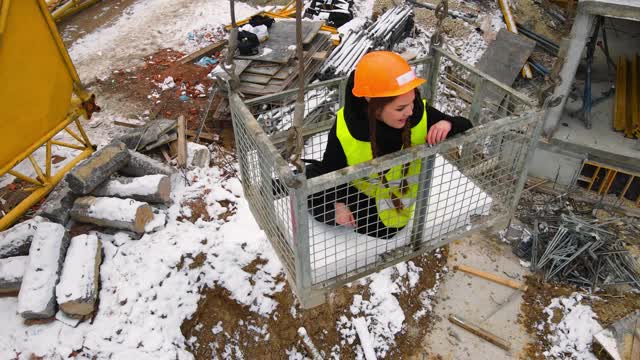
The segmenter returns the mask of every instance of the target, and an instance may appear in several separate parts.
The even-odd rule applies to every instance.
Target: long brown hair
[[[369,99],[367,109],[367,115],[369,127],[369,135],[373,159],[378,156],[377,135],[377,124],[378,118],[386,105],[392,102],[397,97],[378,97]],[[401,137],[403,148],[409,148],[411,145],[411,122],[408,118],[402,129]],[[407,174],[408,168],[407,164],[403,164],[403,177],[400,188],[400,193],[405,194],[408,190],[408,185],[405,178]],[[404,207],[401,201],[392,193],[392,201],[397,210],[402,210]],[[387,182],[385,177],[385,173],[381,173],[377,175],[380,177],[380,181],[387,186]]]

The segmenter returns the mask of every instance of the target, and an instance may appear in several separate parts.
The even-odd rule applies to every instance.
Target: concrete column
[[[587,13],[579,6],[578,12],[573,24],[569,41],[569,48],[567,49],[566,58],[559,75],[561,80],[559,85],[555,88],[553,96],[563,96],[562,101],[560,105],[550,109],[547,113],[543,127],[545,137],[552,137],[562,116],[562,113],[574,79],[584,49],[588,39],[591,34],[594,21],[594,15]]]

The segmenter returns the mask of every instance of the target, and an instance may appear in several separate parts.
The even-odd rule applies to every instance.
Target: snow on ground
[[[20,352],[20,359],[28,359],[31,353],[48,358],[66,358],[72,351],[83,349],[82,357],[102,359],[189,359],[193,357],[185,349],[185,341],[180,330],[180,324],[196,310],[200,290],[205,286],[221,286],[230,291],[232,298],[259,314],[269,317],[276,305],[271,295],[282,290],[284,284],[274,279],[283,270],[271,247],[251,215],[247,204],[238,191],[238,178],[221,181],[220,169],[195,169],[186,175],[191,185],[176,184],[173,196],[174,204],[167,210],[168,222],[164,230],[145,235],[139,240],[133,240],[125,232],[111,236],[98,233],[103,242],[105,257],[101,269],[101,285],[99,310],[93,324],[83,323],[75,329],[56,321],[50,324],[25,326],[17,313],[17,300],[13,298],[0,298],[0,318],[4,324],[0,329],[0,359],[14,358]],[[222,220],[187,222],[177,221],[191,210],[181,205],[185,200],[203,198],[210,216],[215,219],[228,210],[218,202],[224,200],[235,203],[237,213],[227,223]],[[247,273],[242,269],[259,256],[267,262],[256,275]],[[200,253],[207,255],[203,265],[194,265],[194,258]]]
[[[191,52],[201,46],[195,39],[194,33],[204,28],[211,29],[230,23],[229,2],[222,0],[140,0],[130,7],[113,23],[84,36],[75,42],[69,49],[69,53],[83,82],[89,82],[97,78],[104,78],[117,68],[126,68],[140,64],[143,57],[163,48],[172,48],[179,51]],[[254,14],[258,10],[246,4],[236,2],[236,18],[241,19]]]
[[[202,287],[221,286],[229,291],[233,299],[264,316],[272,316],[276,304],[270,296],[283,290],[284,284],[276,280],[283,270],[272,248],[250,213],[238,179],[223,180],[219,168],[193,170],[185,174],[188,184],[176,179],[173,194],[173,205],[166,211],[167,223],[164,229],[135,240],[124,232],[113,235],[97,234],[102,241],[105,255],[101,270],[100,308],[93,323],[85,322],[74,328],[57,321],[49,324],[25,326],[17,313],[17,299],[0,298],[0,358],[28,359],[31,353],[48,358],[67,358],[73,351],[82,350],[78,358],[113,359],[191,359],[179,326],[195,312]],[[188,52],[200,47],[199,36],[203,29],[213,29],[229,21],[228,2],[220,0],[139,0],[113,23],[81,38],[72,45],[69,52],[84,82],[108,75],[113,69],[134,67],[144,57],[164,47]],[[351,320],[356,319],[362,331],[366,323],[370,344],[378,357],[384,357],[394,345],[394,336],[404,329],[405,316],[396,296],[415,286],[421,269],[407,261],[360,280],[371,290],[369,300],[355,295],[350,311],[336,323],[346,344],[357,342],[356,328]],[[120,115],[108,109],[95,114],[87,129],[90,138],[102,146],[119,134],[120,129],[111,125]],[[467,39],[450,39],[450,43],[465,60],[475,63],[486,46],[481,37],[473,35]],[[191,216],[191,209],[181,204],[194,199],[203,199],[212,220],[208,222],[201,219],[193,223],[178,219]],[[438,289],[438,284],[419,295],[424,309],[414,316],[423,316],[432,309],[431,301]],[[358,5],[355,23],[370,17],[374,0],[366,0]],[[259,257],[267,262],[255,274],[246,273],[243,268]],[[246,4],[236,3],[236,16],[240,19],[257,11]],[[217,219],[231,209],[221,205],[225,199],[233,204],[235,213],[227,222]],[[56,148],[53,153],[70,159],[74,151]],[[302,359],[301,349],[291,348],[289,358]],[[18,168],[28,174],[33,172],[27,162]],[[427,42],[416,42],[417,46],[427,45],[430,31],[422,31]],[[199,253],[207,256],[201,264],[194,260]],[[0,187],[14,178],[7,176],[0,179]],[[35,156],[38,161],[45,156],[42,148]],[[363,357],[366,353],[360,346],[358,354]],[[64,165],[64,161],[53,166],[54,170]],[[69,141],[69,135],[64,135],[59,139]]]
[[[550,347],[544,354],[545,358],[557,359],[557,358],[581,360],[594,360],[598,358],[591,352],[591,345],[593,340],[593,336],[603,330],[597,320],[597,316],[589,306],[580,303],[585,299],[583,295],[575,293],[568,297],[562,297],[553,299],[550,305],[544,309],[544,313],[548,316],[546,321],[549,327],[550,332],[546,339],[550,342]],[[561,320],[557,323],[552,320],[560,314]],[[539,330],[544,329],[545,324],[541,323],[537,325]]]

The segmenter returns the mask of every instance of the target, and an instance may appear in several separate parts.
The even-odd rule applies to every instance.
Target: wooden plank
[[[271,64],[267,63],[261,64],[261,62],[253,62],[252,65],[245,69],[245,73],[250,73],[262,75],[268,75],[272,76],[276,74],[283,66],[279,64]]]
[[[116,120],[113,122],[115,126],[116,125],[131,128],[139,128],[144,126],[144,124]]]
[[[178,166],[183,168],[186,167],[187,161],[187,153],[186,128],[186,122],[183,115],[178,118],[178,140],[177,138],[178,146],[178,158],[177,156],[178,162]]]
[[[449,315],[449,320],[454,324],[495,345],[509,352],[511,348],[511,343],[493,334],[488,331],[483,329],[476,325],[462,319],[453,315]]]
[[[213,53],[220,50],[226,46],[228,42],[226,39],[224,39],[205,47],[185,56],[178,61],[182,64],[186,64],[194,61],[202,57]]]
[[[615,131],[622,131],[625,129],[627,109],[627,60],[623,55],[618,58],[617,66],[615,102],[614,115],[614,122],[613,126]]]
[[[630,122],[629,137],[636,137],[640,138],[640,81],[639,58],[638,54],[635,54],[632,59],[631,66],[630,93],[629,112],[630,112],[629,116]]]
[[[454,270],[459,270],[485,279],[505,286],[524,291],[528,288],[523,283],[513,280],[504,278],[491,273],[485,272],[466,265],[454,265]]]
[[[295,66],[289,66],[285,67],[282,67],[280,71],[273,76],[274,79],[283,80],[284,80],[291,76],[295,71]]]
[[[202,131],[200,134],[200,139],[203,139],[211,142],[215,141],[216,138],[214,134]],[[196,131],[192,130],[186,130],[186,134],[187,136],[195,138],[196,134]]]
[[[272,77],[267,75],[260,75],[254,74],[244,73],[240,75],[240,80],[243,82],[247,82],[261,84],[268,84]]]

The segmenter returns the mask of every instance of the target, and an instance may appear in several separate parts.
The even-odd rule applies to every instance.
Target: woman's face
[[[399,129],[404,127],[409,118],[413,112],[413,104],[415,97],[415,90],[410,90],[410,91],[397,97],[389,103],[384,106],[378,118],[379,120],[384,122],[387,125],[393,128]]]

